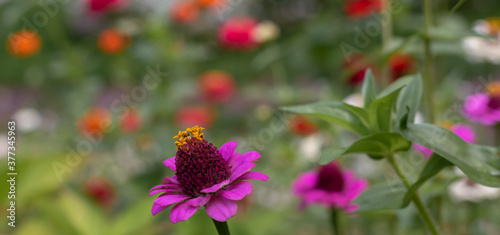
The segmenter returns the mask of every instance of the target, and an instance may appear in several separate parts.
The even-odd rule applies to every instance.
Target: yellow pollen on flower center
[[[500,82],[493,82],[489,84],[488,84],[486,88],[487,93],[491,96],[500,96]]]
[[[177,135],[172,138],[174,139],[178,139],[178,140],[174,142],[178,149],[182,146],[186,145],[187,143],[191,143],[192,139],[199,140],[204,140],[204,133],[201,132],[206,128],[204,128],[197,125],[194,127],[188,128],[184,131],[179,131]]]

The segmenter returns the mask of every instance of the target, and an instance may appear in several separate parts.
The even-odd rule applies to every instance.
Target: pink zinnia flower
[[[259,23],[254,19],[249,17],[234,17],[225,21],[220,27],[218,32],[218,36],[220,45],[224,47],[229,49],[240,50],[251,50],[257,47],[258,43],[254,40],[253,33]]]
[[[451,124],[447,123],[445,124],[441,124],[441,126],[451,131],[468,143],[474,143],[476,138],[474,130],[468,126],[463,124]],[[433,153],[433,151],[423,146],[416,144],[414,144],[415,149],[419,152],[423,154],[427,159],[431,157]]]
[[[299,209],[302,209],[311,204],[320,204],[329,208],[342,209],[346,212],[351,212],[357,209],[359,207],[351,202],[356,198],[366,189],[368,184],[366,180],[356,178],[353,172],[349,170],[341,171],[339,167],[336,163],[332,162],[327,165],[321,166],[319,170],[308,171],[298,176],[298,178],[294,181],[292,186],[294,194],[301,197],[302,201],[299,205]]]
[[[201,206],[205,206],[207,214],[214,220],[223,222],[234,216],[237,211],[237,202],[253,191],[252,185],[247,180],[255,180],[268,181],[268,176],[260,172],[250,171],[255,165],[254,161],[261,157],[257,151],[240,154],[234,151],[237,145],[235,141],[227,142],[218,149],[206,140],[201,132],[204,128],[196,126],[176,135],[177,155],[164,161],[166,166],[175,171],[175,177],[165,177],[161,184],[152,188],[150,196],[158,193],[162,193],[154,202],[151,213],[155,215],[171,205],[176,204],[172,209],[170,215],[171,222],[175,223],[189,219]]]
[[[475,122],[480,123],[484,125],[494,125],[500,122],[500,82],[494,82],[489,84],[487,88],[487,93],[479,93],[472,95],[468,96],[465,100],[463,109],[463,113],[471,122]]]

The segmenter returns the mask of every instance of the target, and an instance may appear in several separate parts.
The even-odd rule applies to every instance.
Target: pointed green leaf
[[[326,164],[342,155],[354,153],[363,153],[374,156],[387,156],[387,155],[402,151],[406,151],[410,149],[411,143],[405,139],[398,133],[376,133],[364,137],[355,142],[350,146],[346,148],[337,148],[324,153],[321,157],[320,164]]]
[[[418,190],[423,183],[424,183],[429,179],[438,173],[443,169],[448,166],[452,166],[453,164],[447,160],[436,154],[433,154],[432,156],[426,164],[424,168],[420,174],[419,178],[410,188],[406,194],[403,201],[403,207],[406,207],[410,202],[413,196]]]
[[[370,125],[369,120],[368,112],[364,109],[356,106],[350,105],[346,103],[343,103],[344,106],[355,115],[359,118],[364,125],[364,126],[368,127]]]
[[[374,77],[372,72],[369,68],[365,73],[361,93],[362,91],[363,105],[365,107],[369,107],[372,102],[376,99],[376,94],[374,81]]]
[[[397,119],[397,123],[399,124],[404,115],[408,113],[409,108],[408,122],[413,123],[414,119],[419,107],[422,94],[423,87],[421,75],[417,74],[418,75],[412,75],[411,78],[405,87],[401,91],[398,98],[396,107]]]
[[[307,115],[313,116],[324,119],[331,122],[336,124],[361,135],[369,134],[369,131],[364,125],[361,120],[340,102],[332,101],[328,101],[326,102],[321,102],[303,105],[301,105],[284,107],[280,108],[285,111]]]
[[[370,121],[370,125],[371,129],[386,132],[391,130],[392,113],[395,102],[401,89],[397,89],[388,95],[377,99],[368,107],[368,113]]]
[[[369,189],[363,193],[356,199],[355,198],[354,203],[359,205],[359,208],[352,213],[357,213],[378,210],[398,209],[401,208],[402,203],[401,203],[406,192],[406,188],[404,186],[401,181],[393,181],[389,182],[383,182],[369,187]]]

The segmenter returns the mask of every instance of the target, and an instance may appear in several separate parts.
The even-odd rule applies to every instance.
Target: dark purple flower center
[[[201,190],[208,188],[229,178],[230,174],[230,169],[227,161],[222,156],[216,147],[204,140],[193,140],[192,142],[180,147],[177,151],[176,156],[176,174],[180,187],[185,194],[195,197],[201,195]]]
[[[490,98],[490,99],[488,103],[488,107],[493,110],[497,110],[500,109],[500,96],[493,96],[491,97]]]
[[[333,192],[338,192],[343,191],[344,187],[344,180],[341,172],[339,168],[336,164],[332,163],[330,163],[330,164],[322,166],[319,171],[319,175],[317,184],[317,188],[328,191]]]

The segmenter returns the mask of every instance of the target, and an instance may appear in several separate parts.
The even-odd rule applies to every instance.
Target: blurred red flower
[[[133,109],[128,109],[124,110],[119,123],[120,129],[125,133],[132,133],[137,131],[141,128],[142,120],[140,113],[137,110]]]
[[[236,88],[236,84],[233,77],[229,74],[223,71],[215,70],[211,70],[200,75],[198,79],[198,86],[204,99],[211,102],[217,102],[217,103],[229,101],[233,96]]]
[[[250,17],[234,17],[225,21],[220,27],[218,33],[219,42],[221,46],[229,49],[240,50],[251,50],[257,47],[258,43],[254,40],[253,36],[253,32],[258,24],[256,20]]]
[[[347,16],[352,19],[357,19],[366,17],[370,16],[371,12],[375,12],[375,13],[379,12],[383,10],[385,6],[385,0],[347,0],[344,4],[344,11]]]
[[[99,47],[104,53],[109,54],[116,54],[122,51],[127,48],[130,44],[131,43],[131,39],[130,35],[112,28],[111,28],[104,31],[99,35],[97,43]]]
[[[22,30],[14,33],[8,36],[6,43],[6,47],[8,52],[13,55],[17,57],[23,58],[30,57],[38,53],[41,47],[42,43],[41,38],[38,33],[31,30]]]
[[[176,1],[172,6],[170,10],[170,18],[176,22],[179,23],[191,23],[195,21],[199,18],[199,7],[197,3],[197,2],[189,0],[179,0],[181,1]]]
[[[349,84],[354,86],[359,85],[361,85],[364,79],[365,73],[367,69],[371,69],[375,74],[374,68],[375,66],[368,62],[364,55],[360,54],[356,55],[351,56],[350,60],[345,62],[342,66],[346,71],[348,75],[348,82]]]
[[[295,135],[307,136],[315,133],[319,130],[318,129],[317,125],[309,120],[306,116],[300,115],[294,115],[291,119],[289,123],[289,127],[292,133],[297,134]]]
[[[415,71],[416,67],[416,63],[415,59],[411,55],[403,54],[394,54],[390,59],[388,63],[389,69],[390,69],[392,81],[396,80],[400,77],[410,74]]]
[[[202,7],[211,8],[219,7],[223,7],[225,3],[225,0],[197,0],[198,4]]]
[[[91,178],[85,180],[83,184],[83,188],[86,194],[93,199],[96,203],[105,208],[109,209],[113,204],[115,200],[115,193],[114,188],[108,180],[104,178]]]
[[[215,111],[205,106],[184,106],[177,110],[175,117],[175,123],[179,126],[184,127],[188,127],[196,125],[210,127],[215,119]]]
[[[105,133],[111,124],[112,120],[111,115],[108,110],[100,107],[93,107],[79,120],[78,125],[81,132],[86,132],[92,134],[92,135]]]

